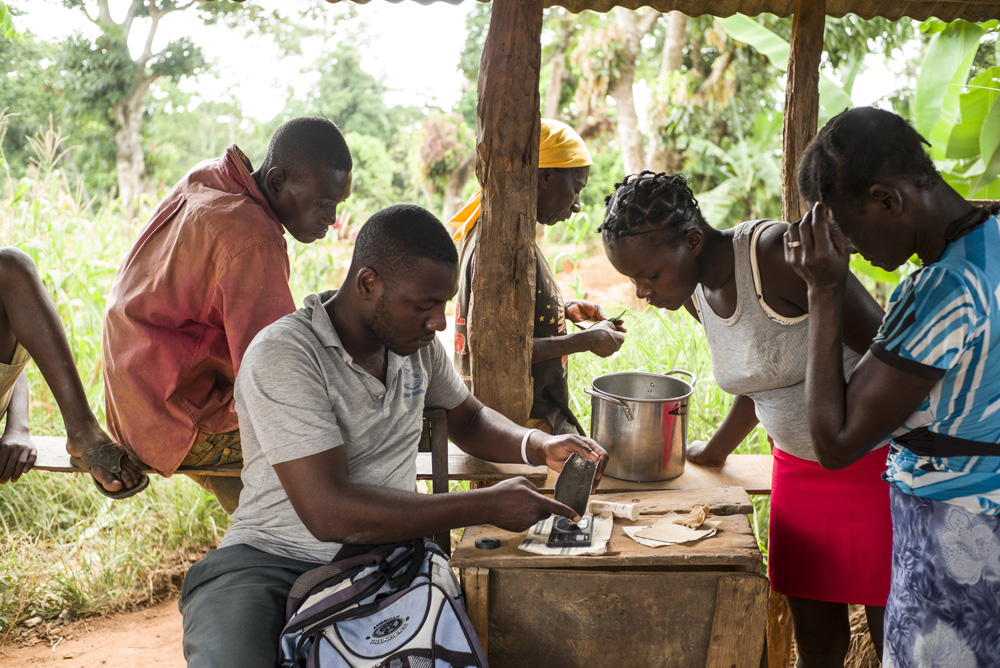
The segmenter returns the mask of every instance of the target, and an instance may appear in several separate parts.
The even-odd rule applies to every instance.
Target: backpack
[[[465,610],[458,581],[451,569],[447,558],[434,541],[422,539],[400,544],[379,546],[364,554],[338,560],[300,575],[291,589],[286,606],[286,624],[280,636],[280,668],[448,668],[487,667],[486,657]]]

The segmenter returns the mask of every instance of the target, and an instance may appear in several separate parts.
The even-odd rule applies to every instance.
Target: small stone
[[[36,616],[25,621],[24,624],[27,628],[32,628],[42,622],[42,618]]]

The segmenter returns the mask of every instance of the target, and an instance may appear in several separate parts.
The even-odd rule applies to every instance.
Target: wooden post
[[[796,173],[800,157],[809,141],[817,134],[819,99],[818,81],[825,23],[825,0],[796,0],[791,36],[790,53],[788,65],[783,126],[782,195],[782,218],[787,221],[796,221],[805,213],[811,203],[805,202],[800,198],[796,184]]]
[[[767,654],[768,659],[767,668],[790,668],[792,664],[793,632],[790,609],[784,596],[770,589],[768,601],[768,614],[766,630]]]
[[[478,85],[478,107],[477,176],[483,188],[483,204],[476,249],[476,270],[472,279],[468,326],[475,340],[470,359],[473,393],[484,403],[521,425],[527,420],[532,400],[530,369],[535,277],[534,234],[535,230],[540,119],[539,84],[543,9],[541,0],[494,0],[490,25],[481,61]]]
[[[476,567],[469,567],[462,570],[462,583],[464,591],[467,613],[484,651],[489,655],[489,569]]]

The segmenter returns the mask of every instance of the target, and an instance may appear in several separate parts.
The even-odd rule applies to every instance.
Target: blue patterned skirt
[[[891,487],[890,492],[893,533],[892,581],[885,618],[885,646],[883,664],[884,668],[983,668],[1000,665],[1000,517],[975,514],[955,505],[913,496]]]

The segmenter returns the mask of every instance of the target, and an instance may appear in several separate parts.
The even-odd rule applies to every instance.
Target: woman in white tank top
[[[792,614],[801,667],[843,666],[850,640],[847,604],[864,604],[875,648],[881,654],[884,605],[888,594],[891,557],[891,525],[887,486],[881,479],[886,449],[881,446],[856,462],[820,459],[810,443],[806,421],[804,380],[808,347],[807,289],[804,281],[784,262],[784,222],[750,221],[720,232],[707,224],[683,175],[645,172],[627,178],[606,201],[607,211],[601,229],[607,255],[616,269],[634,283],[637,296],[658,308],[685,309],[704,325],[711,350],[713,371],[720,388],[734,395],[733,407],[708,442],[689,445],[688,458],[699,465],[720,466],[759,421],[775,442],[769,537],[769,575],[773,588],[787,597]],[[845,295],[843,345],[845,369],[852,370],[871,342],[881,322],[882,310],[852,275]]]

